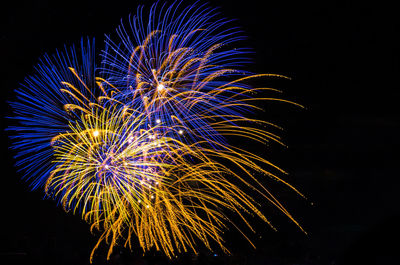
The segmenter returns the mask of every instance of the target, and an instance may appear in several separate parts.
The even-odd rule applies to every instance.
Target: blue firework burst
[[[34,69],[35,73],[27,78],[15,92],[18,100],[9,103],[14,113],[13,119],[15,124],[6,129],[12,133],[10,137],[13,142],[12,147],[16,152],[15,156],[17,168],[23,172],[23,176],[31,184],[32,190],[42,186],[55,166],[51,161],[53,154],[53,150],[51,146],[53,138],[67,130],[69,123],[74,123],[79,117],[76,112],[68,111],[69,104],[85,107],[85,99],[94,100],[95,76],[95,55],[94,40],[86,40],[82,39],[79,47],[66,47],[52,55],[44,55]],[[67,91],[73,90],[72,86],[80,91],[81,97],[75,97]]]

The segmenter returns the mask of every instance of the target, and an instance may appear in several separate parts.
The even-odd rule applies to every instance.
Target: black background
[[[227,233],[227,243],[234,254],[228,257],[216,251],[217,257],[203,250],[198,258],[188,253],[170,261],[154,251],[143,257],[140,249],[134,249],[133,253],[118,248],[109,262],[105,262],[104,249],[95,258],[95,264],[345,264],[392,264],[399,261],[398,247],[400,218],[397,200],[400,181],[398,171],[399,117],[396,113],[400,96],[398,83],[399,63],[397,38],[398,28],[394,6],[374,3],[343,1],[293,2],[277,1],[210,1],[213,6],[219,6],[224,16],[237,19],[249,37],[247,45],[255,50],[253,71],[267,73],[277,73],[291,76],[293,81],[277,82],[276,87],[285,91],[283,98],[293,100],[306,106],[305,110],[279,103],[266,103],[265,120],[275,122],[286,128],[281,134],[289,149],[274,145],[266,155],[290,173],[287,180],[301,190],[309,199],[305,200],[279,186],[273,189],[307,231],[306,236],[288,220],[270,209],[265,208],[279,232],[275,232],[256,220],[257,234],[252,236],[258,249],[253,250],[244,239],[231,232]],[[1,108],[3,117],[10,113],[6,101],[14,99],[13,89],[28,75],[33,73],[33,67],[45,52],[51,53],[67,44],[78,43],[82,36],[97,37],[97,48],[101,49],[103,33],[112,33],[120,20],[135,12],[137,5],[147,1],[15,1],[2,8],[1,23]],[[16,172],[8,138],[4,131],[8,120],[2,118],[0,188],[1,225],[0,230],[0,264],[88,264],[89,254],[97,238],[89,233],[89,227],[77,216],[65,212],[52,201],[44,200],[42,191],[31,192]]]

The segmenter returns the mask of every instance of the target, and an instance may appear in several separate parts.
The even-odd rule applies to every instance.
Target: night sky
[[[303,199],[281,185],[266,182],[307,232],[307,236],[280,213],[266,204],[262,209],[278,229],[276,233],[254,217],[257,234],[250,235],[258,249],[252,249],[245,239],[232,229],[226,233],[227,244],[233,254],[229,257],[217,251],[217,256],[203,249],[197,257],[189,253],[171,261],[154,251],[144,256],[140,249],[134,249],[132,253],[122,248],[116,250],[109,262],[105,262],[106,248],[97,252],[94,264],[239,264],[254,265],[393,264],[399,262],[399,235],[400,213],[398,204],[399,184],[398,158],[400,123],[396,110],[399,106],[400,92],[398,83],[399,68],[398,21],[394,6],[389,6],[348,1],[298,1],[294,2],[260,0],[233,1],[216,1],[208,1],[212,6],[219,7],[225,17],[237,19],[236,25],[240,25],[249,37],[244,44],[255,52],[250,70],[260,73],[275,73],[290,76],[292,81],[266,81],[268,85],[283,90],[282,97],[304,105],[305,109],[282,103],[265,103],[262,119],[276,123],[285,128],[280,134],[289,148],[273,145],[262,151],[263,155],[290,173],[285,179],[306,195],[308,199]],[[20,180],[21,174],[17,174],[7,134],[4,130],[9,124],[5,117],[11,113],[6,101],[15,100],[13,90],[31,73],[39,57],[45,53],[52,53],[58,48],[80,42],[80,37],[95,37],[98,51],[102,49],[103,33],[112,34],[122,18],[126,19],[130,13],[135,13],[137,5],[151,1],[74,1],[15,1],[2,7],[1,26],[1,153],[2,157],[0,202],[1,208],[0,251],[0,264],[88,264],[90,252],[98,236],[90,234],[88,225],[77,216],[64,212],[55,202],[44,199],[41,189],[30,193],[28,184]]]

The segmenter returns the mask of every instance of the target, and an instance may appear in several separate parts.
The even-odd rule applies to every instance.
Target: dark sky
[[[399,175],[398,171],[399,115],[395,114],[400,96],[398,81],[399,67],[398,44],[395,40],[398,34],[398,21],[394,6],[340,1],[297,1],[293,3],[282,1],[208,1],[214,6],[219,6],[226,17],[237,19],[249,37],[247,45],[255,50],[253,71],[265,73],[277,73],[292,76],[292,81],[279,82],[275,85],[284,91],[283,97],[307,106],[305,110],[282,104],[266,104],[265,120],[276,122],[286,128],[281,134],[289,148],[273,146],[267,156],[290,173],[287,179],[302,191],[309,199],[305,200],[279,186],[274,189],[307,231],[308,235],[302,234],[289,220],[266,208],[278,230],[274,232],[257,221],[257,234],[253,236],[258,249],[252,250],[244,240],[233,232],[226,238],[234,253],[230,258],[220,254],[216,258],[205,251],[197,258],[191,255],[184,255],[177,260],[169,261],[154,251],[143,257],[140,250],[130,253],[122,249],[116,252],[109,264],[293,264],[393,264],[398,261],[398,244],[392,243],[398,241],[400,220],[398,202]],[[78,43],[82,36],[95,37],[100,50],[104,33],[112,33],[120,20],[135,12],[137,4],[153,1],[64,1],[15,1],[2,9],[1,24],[1,109],[4,117],[10,111],[5,101],[14,99],[13,91],[33,69],[39,57],[46,52],[50,53],[66,44]],[[89,233],[88,225],[77,217],[65,212],[52,201],[44,200],[42,191],[31,192],[16,172],[8,138],[4,131],[8,121],[3,118],[1,132],[1,199],[0,264],[88,264],[88,257],[97,237]],[[104,264],[105,255],[100,253],[94,264]]]

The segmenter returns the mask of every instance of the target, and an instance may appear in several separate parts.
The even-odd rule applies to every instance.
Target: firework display
[[[260,202],[254,199],[255,195],[276,208],[301,227],[286,209],[263,183],[262,178],[268,177],[282,183],[302,196],[300,192],[278,176],[285,172],[267,160],[236,143],[251,141],[260,144],[270,141],[282,144],[279,137],[267,129],[279,126],[254,118],[253,113],[260,109],[255,102],[273,100],[297,104],[279,98],[260,96],[277,90],[266,87],[252,87],[248,81],[255,79],[288,77],[274,74],[254,74],[242,69],[250,63],[248,49],[236,47],[243,38],[239,29],[231,26],[231,21],[220,18],[220,14],[214,9],[199,3],[183,7],[180,3],[166,4],[155,3],[147,12],[142,6],[126,23],[119,26],[115,38],[106,35],[104,50],[97,56],[93,40],[81,41],[80,47],[66,48],[51,56],[45,55],[35,69],[36,73],[26,79],[21,88],[16,90],[17,100],[10,104],[14,112],[13,125],[9,127],[17,166],[33,189],[43,188],[47,197],[57,200],[66,211],[81,215],[91,226],[93,232],[100,232],[100,237],[92,252],[91,258],[100,244],[105,243],[109,245],[108,259],[116,245],[132,248],[132,241],[136,240],[145,253],[153,248],[173,258],[177,253],[189,251],[197,252],[196,244],[200,242],[210,250],[216,245],[229,254],[221,234],[230,227],[236,227],[253,246],[251,241],[232,220],[230,216],[237,216],[245,226],[254,231],[247,216],[256,216],[274,228],[260,209]]]

